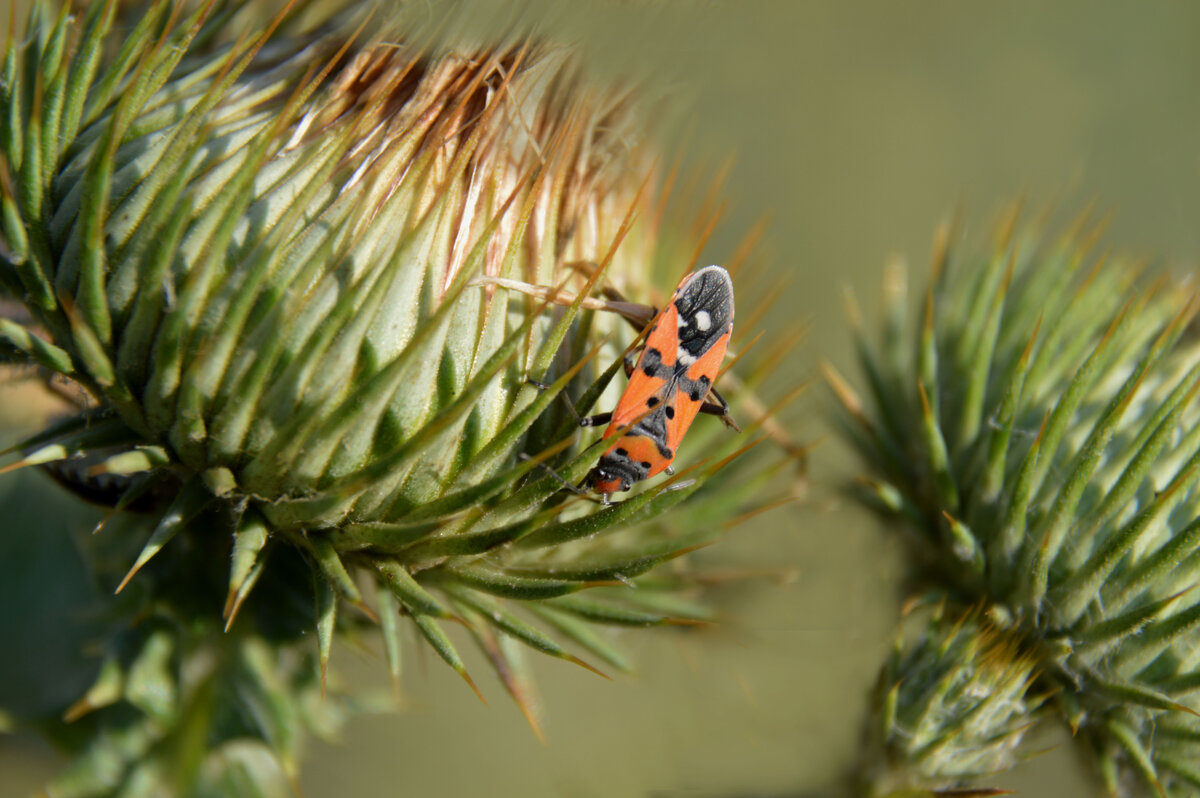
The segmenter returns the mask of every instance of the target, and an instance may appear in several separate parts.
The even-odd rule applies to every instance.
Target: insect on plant
[[[714,264],[683,277],[669,304],[651,322],[645,345],[629,375],[629,383],[614,411],[580,419],[581,426],[597,426],[608,423],[603,439],[617,438],[583,481],[606,501],[613,492],[629,490],[633,484],[669,469],[679,445],[698,413],[718,415],[733,427],[727,403],[713,387],[731,335],[734,312],[732,280],[725,269]]]
[[[592,489],[606,505],[613,493],[629,490],[634,484],[663,472],[673,473],[671,466],[680,443],[699,412],[718,416],[733,430],[739,429],[729,413],[729,405],[714,386],[732,331],[734,300],[732,278],[722,266],[711,265],[684,276],[664,310],[629,303],[612,288],[605,293],[615,301],[609,304],[638,327],[637,318],[650,319],[644,345],[626,354],[625,369],[630,380],[614,411],[579,418],[580,427],[608,426],[600,440],[615,439],[578,486],[563,482],[575,490]],[[500,278],[491,278],[486,281],[538,296],[550,296],[543,288]]]

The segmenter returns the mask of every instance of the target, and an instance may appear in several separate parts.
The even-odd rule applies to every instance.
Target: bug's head
[[[647,478],[649,463],[641,463],[630,457],[629,452],[618,443],[600,458],[598,464],[589,474],[588,481],[594,491],[605,494],[629,490],[634,483]]]
[[[632,485],[632,480],[627,476],[620,473],[616,470],[607,468],[601,465],[592,469],[589,473],[587,482],[591,489],[598,493],[607,494],[629,490]]]

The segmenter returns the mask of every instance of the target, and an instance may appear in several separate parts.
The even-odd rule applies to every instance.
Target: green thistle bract
[[[654,157],[637,136],[635,97],[586,85],[568,49],[526,43],[437,50],[412,43],[385,13],[285,14],[263,26],[239,3],[151,3],[117,32],[118,2],[92,3],[80,18],[35,9],[25,39],[7,44],[0,88],[1,287],[28,310],[28,323],[0,320],[4,355],[71,378],[87,395],[79,413],[21,444],[21,465],[46,464],[82,492],[110,491],[116,508],[149,510],[150,529],[126,516],[103,531],[120,553],[106,552],[102,574],[121,594],[109,653],[94,688],[67,712],[67,721],[96,725],[78,777],[64,777],[61,795],[139,784],[214,785],[234,776],[220,762],[258,773],[252,742],[273,753],[291,778],[304,697],[322,690],[335,631],[377,620],[393,677],[400,676],[402,618],[470,683],[449,628],[465,625],[533,724],[521,646],[584,665],[567,647],[621,668],[625,660],[592,626],[695,623],[707,612],[679,594],[693,586],[684,572],[630,584],[645,572],[713,538],[771,472],[729,483],[725,495],[696,492],[746,441],[714,429],[695,431],[691,451],[712,457],[609,508],[573,498],[541,463],[577,483],[596,460],[560,399],[571,396],[577,413],[614,400],[622,348],[634,336],[620,316],[532,299],[481,277],[561,287],[580,299],[603,284],[637,300],[672,287],[697,251],[702,223],[686,236],[660,236],[666,199],[652,200]],[[195,740],[193,703],[216,706],[209,745],[239,752],[185,767],[164,740]],[[258,698],[252,719],[220,715],[233,710],[212,697],[224,690]],[[315,624],[317,651],[299,654],[294,643]],[[658,519],[672,507],[679,522],[669,529]]]
[[[1039,673],[1037,689],[1053,696],[1030,719],[1057,711],[1093,753],[1114,794],[1129,773],[1158,789],[1187,794],[1198,782],[1186,763],[1200,754],[1189,734],[1200,677],[1200,596],[1193,591],[1200,542],[1196,486],[1200,461],[1200,344],[1190,327],[1196,304],[1184,288],[1117,258],[1087,258],[1096,231],[1080,232],[1083,222],[1057,240],[1017,228],[1014,215],[1002,228],[990,258],[957,260],[949,255],[949,229],[941,231],[935,251],[935,270],[919,321],[907,336],[902,274],[889,273],[882,347],[872,347],[858,329],[859,357],[869,390],[866,403],[831,369],[829,379],[842,402],[845,433],[871,467],[859,495],[908,529],[923,580],[932,583],[962,609],[979,605]],[[955,731],[951,716],[943,733]]]
[[[1032,657],[1018,653],[1018,644],[973,612],[957,617],[947,615],[944,604],[919,619],[925,623],[916,641],[908,642],[899,636],[895,651],[880,676],[862,758],[863,766],[857,777],[867,795],[932,795],[934,790],[953,787],[1010,769],[1016,760],[1016,753],[1038,701],[1027,694],[1034,675]]]

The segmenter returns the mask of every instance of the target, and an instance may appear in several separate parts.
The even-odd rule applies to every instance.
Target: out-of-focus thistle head
[[[180,585],[209,585],[232,636],[240,607],[289,630],[315,623],[322,681],[335,630],[378,619],[393,676],[400,675],[403,618],[464,678],[467,672],[447,628],[466,627],[528,715],[531,711],[523,646],[583,664],[568,646],[595,661],[625,667],[625,660],[593,626],[697,623],[707,612],[686,596],[695,583],[682,570],[642,580],[641,574],[715,537],[773,472],[722,472],[722,491],[700,490],[748,441],[702,421],[685,443],[681,472],[606,508],[563,491],[561,479],[577,482],[596,461],[562,400],[580,414],[615,402],[623,349],[635,336],[620,315],[581,308],[584,296],[607,286],[635,301],[662,301],[699,253],[714,208],[701,208],[701,222],[674,227],[654,155],[639,135],[635,94],[590,87],[567,49],[529,42],[441,50],[415,45],[385,9],[282,15],[262,26],[240,3],[153,3],[135,15],[110,2],[89,4],[79,16],[36,9],[23,38],[7,44],[0,88],[1,287],[25,309],[0,320],[4,355],[68,377],[83,389],[78,413],[22,444],[20,465],[47,464],[81,493],[109,493],[117,509],[149,512],[150,528],[115,523],[103,531],[135,549],[103,559],[138,618],[70,719],[136,700],[150,672],[171,683],[153,695],[195,695],[203,663],[244,675],[264,697],[260,716],[227,724],[288,754],[283,690],[270,691],[270,653],[257,638],[230,659],[190,657],[209,643],[191,612],[205,603]],[[723,383],[753,428],[774,423],[744,389],[772,368],[769,356],[760,368]],[[564,307],[499,287],[495,278],[552,287],[579,299]],[[156,709],[178,714],[183,698]]]
[[[1059,237],[1017,227],[1015,212],[1000,228],[993,251],[984,257],[952,257],[949,227],[940,231],[923,311],[911,326],[907,321],[903,273],[891,269],[885,287],[882,345],[872,346],[853,312],[867,394],[863,400],[831,368],[827,373],[843,407],[844,430],[870,468],[859,494],[909,533],[921,577],[963,607],[983,605],[991,621],[1020,642],[1015,655],[1033,659],[1040,677],[1037,689],[1054,695],[1050,703],[1085,743],[1115,794],[1133,773],[1156,789],[1188,794],[1200,785],[1195,710],[1200,707],[1200,593],[1194,591],[1200,557],[1200,404],[1200,343],[1190,325],[1196,308],[1192,289],[1123,259],[1088,253],[1097,235],[1081,221]]]
[[[880,675],[865,735],[860,772],[856,774],[865,794],[875,796],[926,796],[1008,770],[1017,760],[1017,749],[1029,725],[1029,716],[1040,700],[1027,694],[1034,677],[1033,657],[1020,653],[1018,643],[974,611],[950,615],[944,602],[912,620],[925,623],[912,641],[898,635],[895,650]]]

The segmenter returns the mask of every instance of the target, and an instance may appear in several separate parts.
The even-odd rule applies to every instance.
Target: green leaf
[[[321,679],[322,698],[325,694],[328,666],[336,624],[337,608],[337,595],[333,583],[314,570],[313,575],[315,606],[316,628]]]
[[[381,558],[376,560],[374,564],[387,586],[406,609],[415,616],[424,615],[440,618],[454,617],[441,602],[423,588],[411,574],[401,565],[395,561]]]
[[[259,565],[269,538],[269,531],[265,522],[257,512],[247,508],[242,514],[234,531],[229,583],[224,613],[226,620],[232,620],[235,605],[249,579]]]
[[[179,656],[173,633],[165,629],[154,630],[142,643],[136,659],[130,664],[125,681],[124,698],[166,727],[172,724],[178,711],[179,687],[175,673],[174,657]]]
[[[621,626],[647,626],[676,625],[689,622],[691,619],[680,619],[659,613],[641,611],[616,605],[610,602],[592,599],[582,596],[565,596],[542,602],[544,606],[563,611],[592,622]]]
[[[554,657],[566,660],[599,674],[604,675],[590,665],[569,653],[543,632],[506,611],[501,604],[474,591],[449,582],[445,588],[454,598],[472,610],[495,627],[534,649]]]
[[[1106,645],[1123,640],[1141,632],[1146,625],[1158,617],[1163,610],[1178,600],[1187,590],[1153,602],[1148,602],[1122,614],[1102,621],[1088,624],[1072,639],[1076,646],[1082,648]]]
[[[1191,709],[1180,703],[1172,700],[1167,696],[1159,691],[1138,684],[1099,680],[1092,680],[1089,686],[1100,694],[1110,698],[1122,704],[1140,706],[1148,709],[1160,711],[1182,712],[1195,714]]]
[[[375,587],[375,602],[378,608],[382,637],[394,694],[398,705],[400,701],[401,680],[403,665],[403,651],[399,628],[400,605],[388,586],[381,581],[371,580]]]
[[[72,59],[69,76],[66,81],[61,124],[56,152],[61,155],[69,146],[78,132],[88,91],[93,84],[100,63],[104,41],[111,29],[118,4],[116,0],[103,0],[89,4],[79,39],[79,47]]]
[[[506,573],[511,577],[521,579],[536,578],[586,582],[621,581],[633,578],[665,562],[676,558],[702,547],[708,543],[683,545],[686,541],[661,541],[632,552],[608,553],[602,556],[589,557],[585,554],[576,556],[565,562],[548,563],[542,566],[522,565],[507,568]]]
[[[90,92],[83,118],[86,125],[94,122],[101,112],[106,110],[120,86],[125,80],[130,70],[141,57],[149,45],[155,29],[159,28],[171,6],[166,2],[154,2],[149,5],[145,14],[141,15],[132,29],[125,33],[118,52],[108,64],[103,75]]]
[[[478,400],[480,393],[499,371],[517,356],[519,346],[537,318],[533,313],[506,338],[504,344],[496,349],[463,390],[458,398],[415,432],[402,444],[390,453],[377,457],[369,464],[355,473],[342,478],[342,483],[369,483],[386,478],[390,474],[401,471],[419,457],[434,438],[467,413]],[[326,439],[326,435],[337,434],[332,430],[325,430],[313,437],[314,441]]]
[[[675,478],[593,513],[565,522],[544,525],[522,538],[519,543],[520,549],[535,549],[556,546],[606,531],[623,529],[644,518],[654,517],[683,501],[700,487],[699,481],[688,486],[682,483],[683,474],[677,474]]]
[[[921,419],[923,423],[922,428],[926,456],[938,490],[941,506],[949,512],[956,513],[959,507],[959,493],[950,466],[949,456],[934,408],[923,387],[919,386],[922,408]]]
[[[1148,786],[1161,796],[1165,798],[1167,794],[1159,780],[1157,772],[1150,754],[1138,739],[1136,732],[1126,724],[1115,719],[1108,719],[1104,727],[1129,758],[1134,769],[1144,780]]]
[[[104,661],[96,678],[88,690],[63,713],[63,720],[68,723],[72,723],[90,712],[113,704],[123,698],[125,693],[125,673],[117,657],[108,657]]]
[[[309,550],[316,562],[319,570],[334,590],[348,601],[360,607],[365,607],[360,591],[345,567],[337,551],[328,536],[320,533],[310,533],[305,539]]]
[[[1165,401],[1154,410],[1151,417],[1128,448],[1136,452],[1125,467],[1116,483],[1106,493],[1096,508],[1087,515],[1093,527],[1087,538],[1094,538],[1099,532],[1098,526],[1116,514],[1133,500],[1137,490],[1145,481],[1166,445],[1177,434],[1180,417],[1200,388],[1200,364],[1196,364],[1176,387]]]
[[[574,643],[601,660],[624,672],[632,672],[632,666],[628,660],[612,643],[596,630],[593,624],[567,612],[560,611],[543,602],[532,602],[526,605],[529,610]]]
[[[981,496],[984,504],[989,505],[995,502],[1003,485],[1014,424],[1018,407],[1021,401],[1032,352],[1038,336],[1039,324],[1030,336],[1014,367],[1004,392],[988,442],[987,461],[984,472]]]
[[[1153,522],[1160,517],[1187,492],[1188,488],[1200,477],[1200,452],[1197,452],[1178,472],[1170,485],[1158,493],[1145,509],[1111,535],[1104,545],[1070,576],[1056,593],[1063,618],[1073,621],[1099,593],[1101,586],[1126,555],[1153,526]]]
[[[1196,788],[1200,788],[1200,766],[1196,765],[1194,761],[1155,751],[1154,756],[1154,762],[1157,770],[1165,771],[1180,779],[1186,784]]]
[[[133,565],[114,591],[120,593],[132,577],[171,540],[209,505],[213,498],[205,489],[200,479],[194,479],[185,484],[170,507],[161,518]]]
[[[963,447],[975,441],[983,420],[983,408],[988,381],[992,368],[1005,302],[1015,266],[1016,251],[1006,255],[1001,253],[993,257],[986,272],[981,276],[976,308],[966,316],[968,324],[978,320],[978,325],[959,338],[961,365],[967,378],[959,416],[958,440]]]
[[[32,333],[26,328],[7,319],[0,318],[0,338],[6,341],[37,364],[60,374],[69,375],[74,372],[74,366],[68,352]]]
[[[420,632],[443,660],[463,678],[483,703],[487,704],[482,695],[467,672],[465,666],[453,645],[440,627],[431,616],[423,614],[413,615],[413,620]]]
[[[601,348],[598,344],[570,367],[567,371],[544,390],[540,390],[532,401],[505,422],[504,426],[471,460],[456,478],[453,484],[468,485],[477,485],[483,475],[494,469],[496,461],[510,452],[530,427],[562,393],[570,382]],[[544,451],[531,461],[529,467],[541,461]],[[428,512],[423,507],[417,512]]]
[[[501,597],[528,600],[534,600],[560,596],[583,589],[587,585],[569,580],[523,576],[477,562],[470,564],[448,565],[438,569],[439,578],[460,583],[468,587]]]

